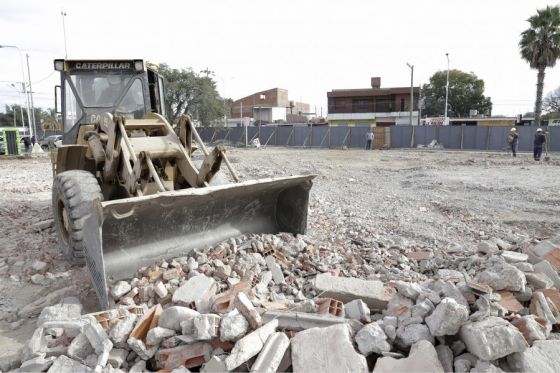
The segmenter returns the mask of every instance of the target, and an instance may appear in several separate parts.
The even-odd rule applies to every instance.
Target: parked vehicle
[[[44,139],[38,142],[43,150],[48,150],[51,143],[56,147],[60,147],[62,140],[62,135],[52,135],[44,138]]]

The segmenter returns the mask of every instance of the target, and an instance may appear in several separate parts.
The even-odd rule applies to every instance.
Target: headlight
[[[56,71],[63,71],[64,69],[64,60],[55,60],[54,63],[54,67]]]
[[[136,72],[139,72],[144,71],[144,64],[142,60],[135,60],[134,63],[134,67]]]

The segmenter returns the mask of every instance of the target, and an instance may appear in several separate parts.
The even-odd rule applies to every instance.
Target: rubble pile
[[[140,269],[134,279],[116,282],[109,291],[115,306],[111,310],[84,315],[78,299],[67,297],[59,304],[44,308],[37,321],[37,329],[21,353],[19,361],[9,368],[24,372],[111,372],[120,371],[139,372],[159,370],[185,372],[191,369],[206,372],[246,371],[264,372],[285,371],[390,372],[394,371],[473,372],[528,371],[555,372],[560,365],[560,295],[559,290],[560,238],[541,242],[526,253],[508,250],[484,250],[478,255],[487,255],[475,272],[440,268],[432,278],[414,282],[398,280],[389,282],[352,277],[352,267],[357,272],[360,265],[353,257],[335,255],[304,237],[279,234],[235,238],[205,251],[193,251],[188,256],[160,262]]]

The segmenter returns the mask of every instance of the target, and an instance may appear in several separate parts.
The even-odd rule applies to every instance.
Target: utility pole
[[[65,59],[67,59],[68,58],[67,51],[66,32],[65,27],[65,18],[67,14],[64,10],[61,11],[63,30],[64,39],[65,55]]]
[[[410,94],[409,113],[409,125],[412,126],[412,122],[413,104],[413,79],[414,65],[407,63],[407,65],[411,70],[411,77]]]
[[[31,102],[31,108],[33,127],[33,131],[35,135],[35,141],[39,142],[38,141],[38,137],[37,133],[35,116],[33,99],[33,95],[31,79],[29,61],[29,54],[26,54],[27,64],[28,73],[29,85],[29,91]]]
[[[448,109],[448,101],[449,81],[449,53],[446,53],[447,63],[447,70],[446,89],[445,108],[444,120],[445,124],[447,123]]]

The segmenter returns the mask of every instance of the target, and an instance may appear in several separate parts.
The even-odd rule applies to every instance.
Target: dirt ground
[[[268,148],[264,149],[230,149],[229,154],[232,162],[244,179],[301,174],[316,174],[309,205],[309,237],[349,249],[365,243],[381,247],[424,248],[435,251],[473,253],[481,240],[502,239],[519,250],[555,234],[560,226],[560,197],[557,187],[560,183],[560,155],[553,155],[550,162],[535,163],[529,154],[521,154],[515,159],[504,153],[481,153],[438,150],[396,150],[382,151]],[[21,159],[0,158],[0,357],[14,354],[33,333],[36,317],[22,319],[16,314],[22,307],[57,290],[74,285],[86,311],[95,311],[96,299],[85,268],[70,266],[59,253],[53,228],[38,230],[33,224],[50,219],[52,173],[49,159],[45,157]],[[36,259],[50,264],[41,281],[31,282],[31,266]]]

